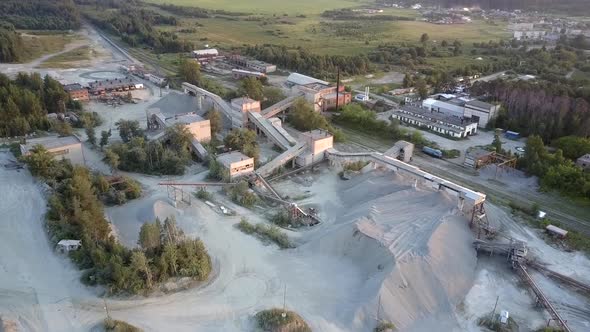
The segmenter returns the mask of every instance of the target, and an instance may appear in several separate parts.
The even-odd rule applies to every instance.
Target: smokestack
[[[340,70],[338,66],[337,73],[337,81],[336,98],[336,111],[338,111],[339,105],[339,90],[340,74]]]

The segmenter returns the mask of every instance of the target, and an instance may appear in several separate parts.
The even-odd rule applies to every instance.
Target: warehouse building
[[[485,128],[490,120],[495,117],[501,105],[495,105],[474,99],[467,96],[457,98],[455,95],[449,94],[439,94],[426,99],[422,102],[422,107],[427,110],[444,114],[473,120],[473,122],[477,122],[480,128]]]
[[[407,105],[398,110],[394,110],[392,117],[411,125],[419,127],[423,127],[438,133],[458,138],[463,138],[477,133],[478,124],[470,119],[447,115],[438,112],[430,111],[426,109],[414,106]]]
[[[40,145],[44,147],[50,154],[54,156],[54,159],[68,159],[72,164],[81,165],[85,164],[82,144],[79,138],[75,136],[60,137],[52,136],[53,137],[48,137],[29,139],[26,144],[20,144],[20,150],[22,155],[25,156],[30,154],[33,147]]]
[[[228,60],[231,63],[237,66],[253,71],[267,74],[276,71],[277,67],[274,65],[261,61],[252,59],[239,55],[231,55]]]
[[[71,99],[75,101],[89,101],[89,93],[88,89],[83,87],[78,83],[73,83],[75,84],[68,84],[63,86],[64,90],[68,93]]]
[[[253,77],[259,79],[265,78],[266,76],[265,74],[260,72],[250,71],[239,69],[232,69],[232,77],[237,80],[249,77]]]
[[[473,119],[473,121],[478,123],[479,127],[485,128],[490,120],[494,118],[497,114],[500,108],[500,105],[495,105],[477,100],[473,100],[466,102],[465,107],[464,117]]]
[[[89,90],[91,94],[96,95],[104,94],[110,92],[124,92],[144,88],[143,84],[136,82],[133,78],[129,77],[118,79],[109,79],[101,81],[97,81],[89,83]]]
[[[217,49],[204,49],[202,50],[196,50],[192,52],[193,57],[198,61],[201,65],[206,64],[218,58],[219,57],[219,53]]]

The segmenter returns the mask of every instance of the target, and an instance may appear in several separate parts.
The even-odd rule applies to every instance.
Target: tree
[[[132,120],[120,120],[115,123],[119,131],[119,135],[124,142],[129,142],[132,138],[137,137],[143,137],[143,131],[140,127],[138,121]]]
[[[57,120],[52,123],[52,129],[61,136],[71,136],[73,133],[73,129],[72,127],[69,123],[62,121]]]
[[[29,154],[23,157],[24,162],[26,163],[32,175],[47,179],[51,178],[53,176],[52,171],[54,170],[56,163],[51,154],[41,145],[35,145],[29,152]]]
[[[494,147],[496,153],[501,153],[502,151],[502,143],[500,139],[500,131],[498,130],[496,130],[494,135],[494,139],[492,143],[492,147]]]
[[[418,94],[419,95],[421,99],[426,99],[428,96],[428,89],[425,81],[423,78],[419,78],[416,82],[415,84]]]
[[[441,46],[444,47],[448,47],[448,42],[445,40],[444,39],[441,43]]]
[[[139,251],[134,251],[131,256],[131,270],[138,276],[143,279],[148,289],[151,289],[153,285],[152,278],[152,273],[149,264],[148,260],[143,252]]]
[[[180,76],[183,81],[199,86],[202,84],[202,77],[200,68],[200,64],[196,61],[192,59],[185,59],[180,62],[179,71]]]
[[[542,176],[545,172],[545,167],[544,162],[547,158],[547,152],[545,148],[544,144],[540,136],[536,135],[532,135],[528,137],[526,144],[524,156],[523,158],[524,166],[528,173],[533,175]]]
[[[120,163],[119,159],[119,155],[118,155],[110,149],[106,149],[108,150],[105,150],[105,159],[107,163],[111,168],[113,172],[117,169],[118,169]]]
[[[403,86],[404,88],[408,88],[414,86],[414,84],[413,77],[408,73],[407,72],[404,76],[403,82]]]
[[[286,98],[286,97],[280,88],[269,86],[265,86],[263,89],[264,99],[262,103],[262,108],[265,108],[277,103]]]
[[[101,134],[100,145],[101,151],[104,147],[104,146],[108,145],[108,141],[111,135],[111,131],[110,130],[108,131],[102,131]]]
[[[264,97],[263,92],[263,86],[261,82],[257,79],[253,77],[247,77],[242,79],[240,84],[239,93],[240,95],[245,96],[258,101],[262,101]]]
[[[223,127],[222,126],[222,122],[221,113],[212,107],[207,114],[207,118],[210,122],[211,129],[211,133],[212,137],[216,137],[214,136],[219,133]]]
[[[187,127],[183,124],[174,124],[176,125],[166,128],[166,135],[167,141],[169,146],[177,152],[184,156],[187,152],[191,143],[193,136]]]
[[[138,243],[144,250],[150,250],[155,249],[160,247],[161,243],[161,229],[160,222],[157,218],[154,223],[144,223],[140,229]]]
[[[95,131],[93,127],[86,127],[85,131],[88,138],[88,141],[92,146],[96,146],[96,138]]]
[[[228,133],[224,139],[224,143],[226,147],[232,150],[242,150],[245,145],[256,145],[256,134],[253,130],[245,129],[234,129]]]
[[[429,39],[429,35],[427,33],[423,33],[420,38],[420,42],[423,44],[425,44]]]

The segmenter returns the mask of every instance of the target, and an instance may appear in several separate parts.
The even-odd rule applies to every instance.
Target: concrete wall
[[[48,152],[52,154],[56,160],[67,159],[73,164],[78,165],[83,165],[85,164],[84,160],[83,149],[81,142],[76,144],[74,144],[52,149],[48,149]]]
[[[204,121],[195,122],[186,125],[186,126],[193,136],[195,138],[200,142],[205,143],[211,141],[211,129],[210,120],[202,120]]]
[[[249,158],[241,161],[238,161],[230,164],[230,179],[232,180],[238,177],[246,175],[251,173],[254,172],[254,160],[253,158]]]

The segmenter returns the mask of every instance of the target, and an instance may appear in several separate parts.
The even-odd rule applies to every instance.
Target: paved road
[[[499,181],[492,181],[479,177],[476,172],[454,163],[425,156],[418,152],[413,158],[413,164],[430,173],[456,182],[467,187],[487,194],[493,201],[507,204],[511,201],[523,206],[530,206],[535,203],[539,204],[542,210],[547,212],[549,219],[557,221],[570,229],[575,230],[590,237],[590,218],[586,217],[590,214],[590,209],[572,204],[564,198],[553,194],[542,193],[530,188],[511,189]],[[387,151],[391,144],[345,128],[341,128],[346,136],[349,144],[356,145],[362,149],[381,152]]]

